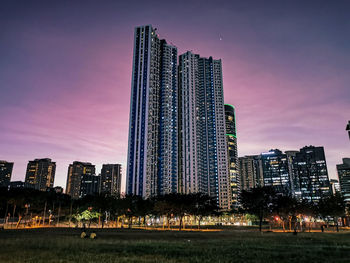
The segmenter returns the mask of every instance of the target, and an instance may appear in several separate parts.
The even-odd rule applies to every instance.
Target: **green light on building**
[[[230,104],[223,104],[231,107],[234,109],[235,109],[235,106],[234,106]]]
[[[236,135],[232,134],[228,134],[230,133],[224,135],[229,136],[234,136],[232,137],[237,138]]]

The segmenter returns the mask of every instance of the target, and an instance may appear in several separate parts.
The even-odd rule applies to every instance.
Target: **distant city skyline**
[[[349,34],[350,24],[348,17],[350,3],[345,1],[334,3],[327,1],[287,1],[264,4],[260,1],[207,3],[196,1],[185,2],[188,8],[184,10],[180,1],[169,14],[167,5],[160,2],[152,4],[140,2],[136,10],[133,3],[119,3],[115,1],[104,1],[101,5],[83,1],[46,3],[41,1],[5,1],[0,11],[1,23],[0,60],[0,160],[14,162],[12,181],[25,180],[27,161],[39,158],[50,158],[56,162],[55,186],[66,186],[68,164],[74,161],[92,162],[100,172],[103,163],[120,163],[126,168],[127,156],[130,86],[132,65],[133,27],[142,24],[152,24],[157,27],[161,38],[170,39],[179,49],[179,55],[191,49],[195,53],[222,59],[225,102],[236,106],[238,149],[239,156],[256,154],[277,148],[283,151],[296,150],[307,145],[319,145],[324,147],[330,178],[336,178],[336,164],[340,164],[343,158],[350,157],[350,148],[348,135],[344,128],[349,121],[350,111],[350,77],[347,73],[350,68]],[[124,191],[126,169],[123,169],[122,191]]]

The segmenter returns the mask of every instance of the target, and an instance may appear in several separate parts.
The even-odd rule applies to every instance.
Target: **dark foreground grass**
[[[28,230],[0,230],[0,262],[97,262],[101,263],[108,262],[207,262],[215,263],[222,262],[335,262],[350,262],[350,233],[298,233],[297,237],[289,233],[260,233],[256,231],[238,230],[227,230],[219,232],[187,232],[165,231],[126,230],[97,230],[98,239],[94,240],[86,239],[80,239],[80,231],[73,229],[32,229]]]

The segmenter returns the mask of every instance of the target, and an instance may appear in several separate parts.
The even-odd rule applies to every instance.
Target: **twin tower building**
[[[150,25],[135,27],[130,112],[126,190],[127,194],[139,195],[145,198],[172,193],[204,193],[216,198],[218,205],[224,209],[230,209],[232,202],[232,186],[230,178],[230,166],[229,150],[226,136],[235,139],[237,134],[227,134],[225,124],[225,107],[234,111],[233,107],[224,104],[221,60],[216,60],[212,58],[204,58],[189,51],[179,56],[176,47],[167,43],[164,39],[159,39],[155,29]],[[235,155],[237,160],[237,151],[235,146]]]

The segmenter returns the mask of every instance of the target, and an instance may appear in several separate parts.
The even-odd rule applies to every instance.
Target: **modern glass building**
[[[53,188],[56,168],[56,163],[51,160],[52,159],[46,158],[44,159],[36,159],[33,161],[29,161],[27,167],[25,181],[26,187],[31,188],[33,188],[41,191],[45,191],[49,188]]]
[[[293,164],[293,172],[292,179],[293,185],[294,195],[298,198],[310,201],[318,201],[321,197],[330,195],[331,193],[326,161],[323,147],[305,146],[297,153],[296,153]]]
[[[107,193],[114,196],[118,196],[119,198],[121,191],[121,175],[122,177],[121,170],[121,164],[103,164],[101,171],[101,193]]]
[[[237,140],[236,125],[235,110],[234,106],[229,104],[225,104],[224,108],[225,108],[226,133],[226,138],[228,159],[229,182],[230,186],[231,202],[233,207],[237,207],[239,202],[240,184],[239,172],[238,165]]]
[[[9,162],[1,160],[0,161],[0,187],[7,187],[9,186],[12,174],[13,167],[14,163],[13,162]]]
[[[261,165],[262,169],[264,186],[271,186],[275,189],[277,193],[286,194],[291,194],[291,179],[289,171],[289,167],[287,155],[283,153],[277,149],[275,149],[268,152],[261,153]]]
[[[343,163],[336,166],[337,168],[338,175],[341,193],[342,193],[344,197],[346,202],[350,204],[350,158],[343,158]]]
[[[262,153],[260,155],[240,157],[239,162],[241,185],[241,190],[249,190],[247,189],[263,186],[273,186],[278,193],[292,195],[299,199],[310,201],[318,201],[321,197],[331,195],[331,188],[328,176],[326,161],[323,147],[308,146],[303,148],[298,151],[287,151],[284,153],[277,149]]]

